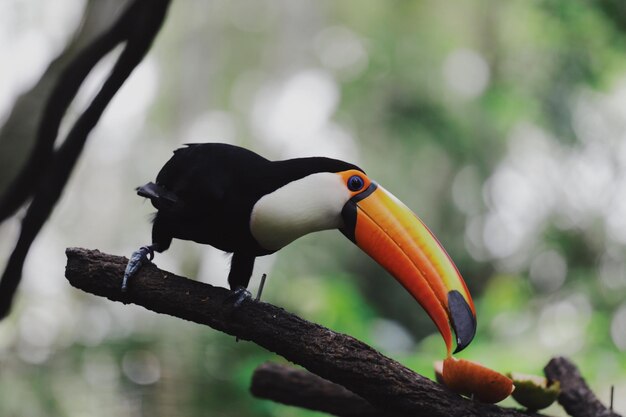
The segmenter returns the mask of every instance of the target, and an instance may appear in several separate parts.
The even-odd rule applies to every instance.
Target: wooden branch
[[[35,194],[22,222],[22,228],[16,244],[0,281],[0,319],[6,316],[10,310],[15,292],[21,279],[23,265],[32,243],[50,215],[60,196],[81,153],[88,136],[98,121],[111,100],[132,72],[145,56],[164,21],[170,0],[135,0],[112,29],[104,34],[75,59],[80,65],[69,65],[70,69],[83,71],[79,74],[86,76],[91,67],[86,68],[81,65],[94,65],[98,62],[98,54],[107,51],[114,41],[126,39],[126,45],[102,87],[85,111],[79,116],[62,145],[50,157],[46,150],[45,142],[39,141],[33,153],[35,159],[45,154],[44,172],[37,175],[28,172],[32,160],[18,178],[16,184],[23,180],[28,182],[32,180],[37,182]],[[40,126],[40,133],[46,123],[53,123],[55,138],[61,118],[69,106],[68,94],[73,97],[75,85],[67,86],[68,92],[64,92],[63,85],[71,71],[67,71],[49,101]],[[12,195],[10,190],[6,202],[10,213],[14,203],[23,197]],[[61,100],[59,104],[66,107],[55,108],[55,99]],[[0,201],[0,215],[3,206]],[[114,32],[116,27],[121,34]]]
[[[571,417],[620,417],[620,415],[611,411],[601,403],[590,389],[574,364],[566,358],[562,357],[558,357],[552,359],[544,369],[545,374],[547,378],[560,381],[561,391],[558,401]]]
[[[57,134],[49,123],[45,126],[40,126],[46,108],[54,107],[60,109],[65,108],[61,102],[51,99],[53,91],[66,93],[73,83],[80,85],[85,77],[78,74],[72,77],[65,76],[65,85],[60,86],[61,76],[67,72],[70,63],[75,62],[78,55],[86,50],[85,46],[90,44],[114,23],[132,0],[87,0],[80,23],[64,48],[50,63],[37,82],[30,88],[19,95],[15,101],[11,110],[0,130],[0,222],[25,203],[24,196],[28,197],[35,190],[24,181],[35,180],[35,175],[43,173],[42,167],[48,160],[46,153],[51,154],[53,148],[52,143]],[[36,142],[41,149],[37,151],[35,146]],[[38,132],[49,136],[38,136]],[[33,156],[38,151],[39,157]],[[25,167],[30,163],[30,169]],[[13,191],[8,191],[10,185]]]
[[[298,364],[323,378],[342,386],[363,398],[384,413],[398,416],[459,417],[479,416],[484,417],[500,416],[521,417],[537,415],[480,403],[462,398],[436,383],[414,372],[356,339],[302,319],[270,304],[250,300],[234,309],[230,291],[187,279],[159,269],[153,264],[145,265],[130,283],[129,292],[123,293],[119,290],[127,259],[84,249],[70,248],[66,252],[68,258],[66,276],[72,285],[87,292],[121,302],[138,304],[156,312],[167,314],[206,325],[244,340],[249,340]]]
[[[34,194],[39,180],[44,176],[53,156],[53,148],[64,115],[83,82],[96,64],[117,45],[127,39],[129,31],[137,15],[141,10],[141,0],[135,0],[109,28],[78,53],[62,70],[55,85],[46,101],[38,128],[34,147],[26,162],[17,176],[0,199],[0,222],[11,216]]]
[[[265,363],[258,367],[253,374],[250,390],[253,395],[259,398],[267,399],[284,404],[324,412],[341,417],[379,417],[385,415],[362,398],[343,387],[337,384],[328,381],[307,371],[273,363]]]

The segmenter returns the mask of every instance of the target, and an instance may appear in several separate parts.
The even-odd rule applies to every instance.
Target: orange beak
[[[341,230],[351,240],[396,278],[427,312],[439,330],[445,341],[449,356],[452,349],[452,328],[455,332],[457,345],[455,353],[465,348],[473,339],[476,329],[476,315],[473,302],[465,283],[453,262],[436,238],[418,217],[406,206],[394,196],[372,181],[365,190],[353,196],[343,207],[342,214],[344,225]]]

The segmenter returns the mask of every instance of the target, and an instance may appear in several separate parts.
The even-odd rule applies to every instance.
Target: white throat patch
[[[273,192],[262,197],[253,207],[250,222],[250,228],[253,236],[262,247],[268,250],[278,250],[298,238],[312,232],[330,229],[339,228],[343,224],[341,213],[343,207],[350,197],[350,193],[340,175],[333,173],[324,172],[313,174],[289,183]]]

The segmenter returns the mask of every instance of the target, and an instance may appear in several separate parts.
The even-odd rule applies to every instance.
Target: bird
[[[176,149],[157,175],[155,182],[149,182],[136,189],[138,195],[149,199],[157,211],[153,219],[151,244],[140,248],[131,255],[123,278],[122,291],[127,291],[132,277],[145,263],[153,260],[155,252],[161,253],[169,248],[173,239],[188,240],[212,246],[232,255],[228,282],[237,306],[251,296],[247,290],[256,257],[272,254],[302,236],[322,230],[337,229],[391,274],[415,299],[425,310],[440,331],[450,355],[452,344],[452,330],[456,337],[456,352],[465,348],[472,340],[476,331],[476,314],[473,300],[463,279],[450,257],[434,235],[414,213],[396,197],[372,179],[359,167],[348,162],[324,157],[308,157],[272,161],[242,147],[220,143],[195,143]]]

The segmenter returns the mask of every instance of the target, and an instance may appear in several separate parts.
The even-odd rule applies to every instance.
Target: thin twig
[[[262,293],[265,283],[267,275],[266,273],[262,274],[262,275],[258,291],[257,295],[255,299],[257,301],[259,301],[261,298]]]
[[[611,385],[610,392],[610,405],[609,409],[612,413],[613,411],[614,393],[614,385]]]

